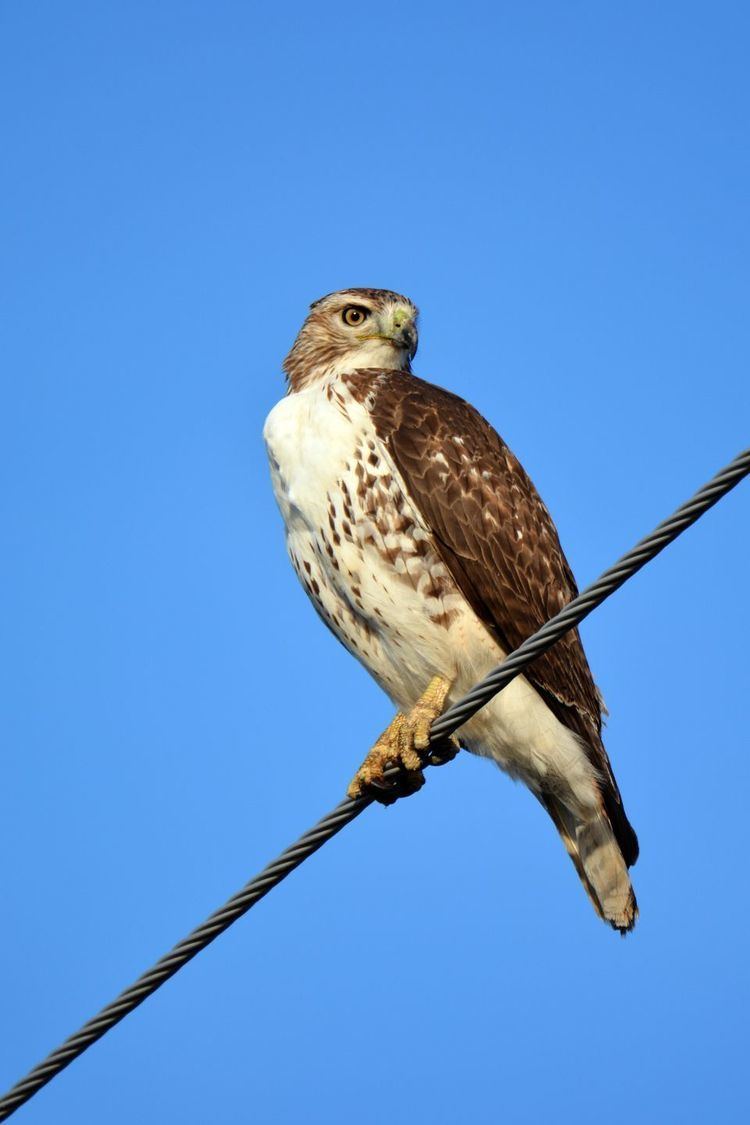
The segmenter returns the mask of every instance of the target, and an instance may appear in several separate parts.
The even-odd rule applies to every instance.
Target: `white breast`
[[[408,706],[415,702],[439,665],[451,664],[451,643],[444,623],[463,600],[431,545],[429,532],[405,495],[400,476],[376,435],[368,411],[351,396],[345,384],[336,381],[325,388],[318,386],[288,396],[273,409],[264,428],[276,497],[286,525],[287,548],[294,567],[321,616],[351,652],[359,658],[398,705]]]
[[[288,530],[290,523],[300,522],[309,527],[325,523],[326,496],[340,479],[354,453],[354,439],[352,421],[336,407],[318,386],[282,398],[268,415],[263,434],[270,462],[275,495]]]

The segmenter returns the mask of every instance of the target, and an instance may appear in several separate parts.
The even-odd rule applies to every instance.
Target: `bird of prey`
[[[368,793],[387,803],[395,797],[383,774],[390,766],[400,766],[401,792],[418,788],[432,721],[574,597],[578,591],[550,515],[522,466],[492,426],[465,400],[415,376],[410,367],[417,348],[417,309],[408,298],[388,290],[356,288],[332,293],[314,302],[284,363],[289,392],[271,411],[264,429],[275,494],[285,523],[287,547],[294,569],[323,621],[363,664],[400,710],[370,751],[348,789],[351,797]],[[628,872],[638,855],[638,840],[627,818],[602,739],[602,705],[577,630],[570,632],[457,731],[460,746],[494,761],[511,777],[522,780],[550,814],[597,913],[623,934],[634,926],[638,911]]]

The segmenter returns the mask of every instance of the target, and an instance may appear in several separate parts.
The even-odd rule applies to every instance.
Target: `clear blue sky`
[[[423,310],[417,371],[479,405],[525,462],[553,512],[580,583],[587,582],[749,442],[750,16],[742,3],[253,5],[239,3],[4,3],[0,9],[2,481],[2,815],[0,819],[0,1081],[4,1089],[335,803],[391,707],[318,621],[287,564],[260,437],[264,416],[284,390],[279,366],[311,299],[343,285],[387,286],[410,294]],[[643,852],[634,874],[643,917],[624,942],[596,920],[543,810],[491,766],[463,755],[408,803],[366,814],[23,1110],[18,1122],[430,1123],[747,1121],[748,737],[747,593],[750,487],[746,483],[597,613],[582,632],[609,709],[608,745]]]

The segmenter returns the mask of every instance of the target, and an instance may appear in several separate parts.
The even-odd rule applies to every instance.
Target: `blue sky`
[[[750,16],[742,3],[394,5],[96,4],[6,3],[0,8],[2,488],[2,816],[0,820],[0,1084],[8,1086],[335,803],[390,711],[388,701],[319,623],[287,564],[260,437],[264,417],[283,391],[280,364],[311,299],[342,285],[386,286],[411,294],[423,311],[418,373],[468,397],[493,421],[525,463],[553,512],[580,583],[588,582],[748,442]],[[527,793],[486,764],[463,755],[407,803],[371,810],[18,1114],[31,1122],[457,1122],[746,1121],[748,863],[747,606],[750,488],[746,483],[592,617],[582,634],[610,710],[607,744],[643,851],[633,874],[643,916],[624,942],[596,920],[550,823]]]

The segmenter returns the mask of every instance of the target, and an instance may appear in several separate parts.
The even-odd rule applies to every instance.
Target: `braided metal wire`
[[[679,508],[534,634],[524,642],[461,700],[444,712],[431,728],[431,735],[435,739],[451,734],[517,676],[527,665],[554,645],[563,635],[576,626],[616,590],[690,526],[750,472],[750,448],[740,454]]]
[[[144,1001],[303,862],[372,804],[370,796],[356,799],[346,799],[309,830],[121,994],[19,1081],[0,1101],[0,1121],[4,1121],[83,1052]],[[442,715],[430,728],[433,743],[453,733],[537,658],[574,627],[750,473],[750,448],[740,454],[691,498],[509,656],[477,686]],[[389,770],[385,777],[396,777],[398,770]]]
[[[357,801],[346,799],[270,863],[222,906],[175,946],[115,999],[53,1051],[0,1099],[0,1122],[5,1120],[75,1059],[151,995],[194,957],[218,937],[297,867],[367,808],[373,798],[363,798]]]

